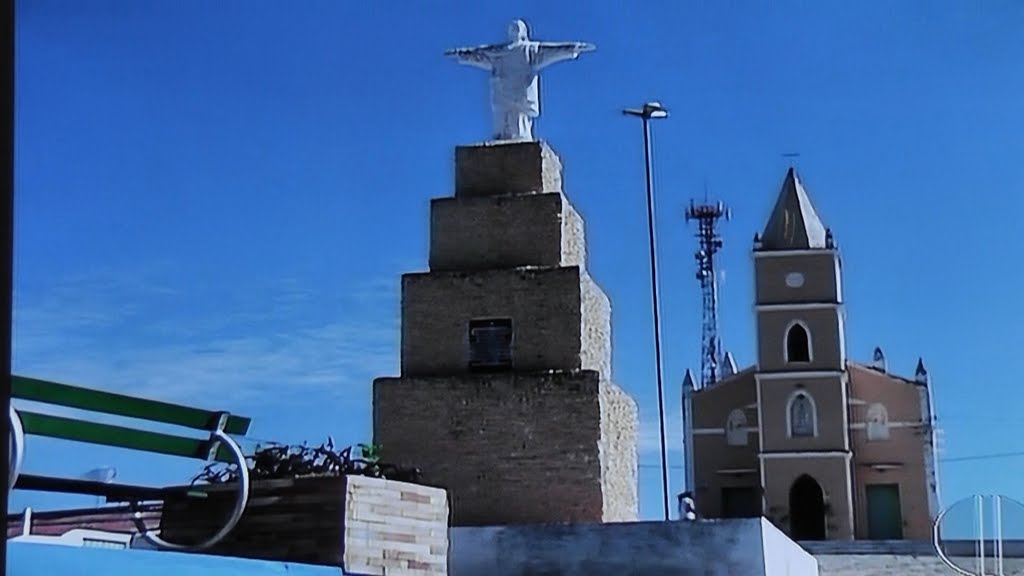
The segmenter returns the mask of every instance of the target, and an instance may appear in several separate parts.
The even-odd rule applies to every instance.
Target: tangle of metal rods
[[[381,462],[378,454],[379,448],[373,445],[358,444],[359,457],[352,457],[353,446],[335,451],[333,439],[329,438],[326,442],[314,448],[303,445],[270,444],[266,446],[257,446],[253,454],[246,457],[250,478],[256,480],[287,479],[301,477],[326,477],[352,475],[366,476],[415,483],[419,481],[421,474],[420,469],[399,467]],[[238,481],[239,477],[237,464],[215,462],[207,466],[193,478],[192,483],[220,484]]]

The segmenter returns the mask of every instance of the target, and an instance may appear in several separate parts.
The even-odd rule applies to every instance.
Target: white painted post
[[[32,521],[33,523],[32,516],[33,512],[31,507],[26,507],[24,511],[23,518],[22,536],[27,536],[31,535]]]
[[[984,525],[984,508],[982,495],[975,495],[976,508],[978,517],[978,554],[977,558],[978,564],[978,576],[985,576]]]
[[[1004,576],[1003,561],[1003,538],[1002,529],[1001,508],[1002,496],[995,494],[993,504],[995,509],[994,514],[996,524],[995,528],[996,532],[995,540],[996,548],[995,546],[997,576]]]

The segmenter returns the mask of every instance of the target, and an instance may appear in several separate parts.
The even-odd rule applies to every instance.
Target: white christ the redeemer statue
[[[594,50],[595,45],[577,42],[558,43],[534,41],[528,38],[527,25],[521,20],[514,20],[508,29],[509,43],[450,50],[445,54],[455,57],[461,63],[488,70],[492,76],[490,82],[494,137],[498,140],[533,140],[532,126],[534,118],[539,116],[538,72],[545,67],[560,61],[575,59],[582,53]]]

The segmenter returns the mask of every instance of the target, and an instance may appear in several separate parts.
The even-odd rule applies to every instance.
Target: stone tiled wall
[[[586,269],[585,224],[581,216],[567,199],[563,196],[564,205],[561,220],[562,230],[561,243],[562,261]]]
[[[435,488],[365,477],[350,477],[345,487],[343,566],[346,573],[364,575],[407,574],[412,575],[447,574],[449,500],[444,490]]]
[[[637,471],[638,463],[637,447],[639,418],[637,406],[633,399],[613,383],[605,381],[599,386],[602,434],[599,447],[602,467],[604,507],[602,521],[610,522],[636,521],[638,517]]]
[[[346,574],[360,575],[407,574],[411,575],[446,574],[448,541],[448,500],[445,491],[437,488],[361,476],[284,479],[258,481],[253,484],[248,506],[238,525],[217,546],[200,552],[206,554],[307,563],[342,567]],[[216,485],[201,488],[209,494],[208,498],[174,497],[165,502],[160,525],[163,537],[171,542],[187,543],[206,538],[221,526],[234,501],[235,485]]]
[[[581,271],[580,283],[581,299],[581,334],[580,367],[599,371],[606,380],[613,380],[611,365],[612,352],[611,323],[611,304],[606,294],[586,273]]]
[[[511,373],[412,378],[381,378],[374,382],[374,442],[380,445],[385,461],[421,468],[424,483],[445,487],[451,493],[452,525],[478,525],[547,522],[598,522],[636,517],[636,408],[631,399],[594,371],[560,371],[527,374]]]

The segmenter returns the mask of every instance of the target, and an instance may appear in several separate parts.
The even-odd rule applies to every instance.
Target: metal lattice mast
[[[699,242],[699,248],[695,254],[697,269],[696,278],[700,281],[702,292],[702,326],[700,388],[710,386],[716,382],[720,374],[719,368],[722,358],[718,321],[718,288],[714,257],[724,244],[717,231],[717,224],[720,219],[730,219],[730,212],[721,201],[716,204],[705,203],[697,205],[692,200],[686,212],[686,221],[696,220],[698,229],[696,235]]]

